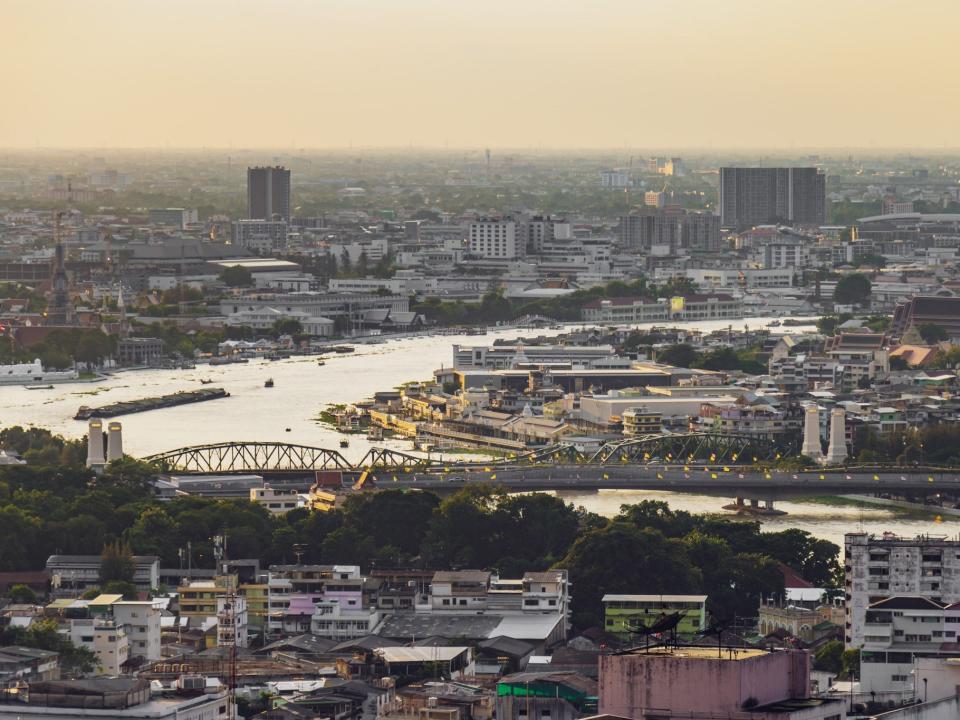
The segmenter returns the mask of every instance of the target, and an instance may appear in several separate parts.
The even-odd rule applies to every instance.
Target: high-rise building
[[[647,207],[628,215],[621,216],[618,231],[619,241],[623,247],[649,251],[655,246],[669,247],[672,253],[681,248],[699,251],[717,251],[721,245],[720,218],[714,215],[705,213],[686,213],[682,209],[675,213],[669,208],[659,210]]]
[[[681,241],[682,247],[692,250],[713,252],[721,249],[721,226],[719,217],[712,214],[690,212],[682,216]]]
[[[905,596],[928,599],[936,603],[947,604],[960,602],[960,541],[932,536],[918,536],[914,538],[903,538],[887,533],[879,537],[859,532],[845,534],[845,555],[846,643],[848,647],[862,647],[870,634],[868,608],[892,597]]]
[[[291,194],[290,170],[278,166],[274,167],[252,167],[247,170],[248,219],[271,220],[276,214],[280,219],[289,221],[291,214],[290,210]]]
[[[480,218],[469,224],[468,231],[469,249],[471,254],[480,258],[493,259],[512,259],[523,256],[527,250],[525,244],[517,239],[517,223],[511,218]]]
[[[822,225],[826,218],[826,199],[825,176],[814,167],[798,168],[739,168],[725,167],[720,169],[720,182],[719,199],[721,222],[724,227],[746,227],[759,224],[779,223],[807,225]]]

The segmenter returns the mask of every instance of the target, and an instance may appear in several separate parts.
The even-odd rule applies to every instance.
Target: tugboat
[[[274,382],[272,378],[265,380],[264,386],[267,388],[271,388],[274,387]]]

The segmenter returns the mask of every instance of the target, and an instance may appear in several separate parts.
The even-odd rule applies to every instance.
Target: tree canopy
[[[219,276],[220,280],[230,287],[249,287],[253,285],[253,279],[251,271],[247,268],[239,265],[234,265],[224,269]]]
[[[864,305],[868,303],[870,299],[872,286],[871,282],[866,275],[859,273],[855,273],[844,277],[837,281],[834,291],[833,298],[836,303],[843,304]]]

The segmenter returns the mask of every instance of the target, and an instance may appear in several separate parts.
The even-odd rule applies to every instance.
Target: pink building
[[[691,720],[695,718],[727,718],[739,720],[839,720],[843,712],[843,702],[809,697],[810,656],[807,652],[790,650],[770,652],[746,648],[724,648],[719,657],[717,648],[702,647],[659,648],[622,654],[600,656],[599,713],[638,720]]]

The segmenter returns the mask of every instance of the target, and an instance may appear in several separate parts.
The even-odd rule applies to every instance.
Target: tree
[[[113,580],[103,585],[102,590],[103,594],[117,594],[122,595],[124,600],[136,600],[140,597],[136,587],[132,582],[127,581]]]
[[[37,601],[37,595],[32,589],[25,585],[21,584],[16,584],[9,587],[8,596],[13,604],[20,604],[35,605]]]
[[[0,645],[15,645],[52,651],[59,654],[61,672],[63,676],[70,677],[84,676],[93,672],[97,666],[97,658],[93,652],[85,648],[75,646],[59,632],[57,622],[51,618],[33,622],[27,629],[10,627],[0,631]]]
[[[700,356],[694,348],[690,345],[685,343],[673,345],[657,352],[657,361],[665,364],[688,368],[692,366],[699,360]]]
[[[44,564],[37,555],[38,547],[42,548],[39,541],[43,525],[40,519],[12,505],[0,506],[0,571],[14,571],[40,567]]]
[[[872,285],[868,277],[859,273],[855,273],[844,277],[837,281],[833,296],[834,301],[840,304],[844,304],[863,305],[868,303],[870,298]]]
[[[730,370],[736,370],[741,368],[741,361],[736,351],[728,347],[714,349],[701,358],[699,364],[703,369],[715,371]]]
[[[228,287],[250,287],[253,283],[252,272],[247,268],[239,265],[235,265],[226,268],[221,272],[219,277]]]
[[[907,370],[909,366],[905,358],[901,356],[895,356],[889,358],[889,366],[892,371],[900,371]]]
[[[111,581],[132,582],[134,577],[134,560],[129,546],[118,541],[104,546],[101,556],[100,581],[102,587]]]
[[[918,331],[924,342],[930,345],[937,343],[946,341],[949,337],[946,329],[940,325],[933,323],[924,323],[919,326]]]
[[[295,336],[303,333],[303,327],[301,322],[294,318],[281,318],[273,322],[272,331],[273,336],[288,335]]]
[[[833,673],[838,675],[843,669],[843,662],[844,648],[843,643],[837,640],[831,640],[821,646],[814,652],[813,665],[816,670]]]
[[[572,580],[578,589],[573,600],[574,624],[580,627],[602,625],[602,611],[601,600],[604,594],[634,592],[641,586],[646,593],[678,593],[695,592],[701,590],[701,574],[690,563],[684,543],[677,539],[669,539],[653,529],[640,529],[626,522],[613,522],[603,529],[590,531],[577,539],[561,562],[556,566],[568,569]]]

